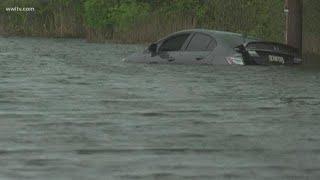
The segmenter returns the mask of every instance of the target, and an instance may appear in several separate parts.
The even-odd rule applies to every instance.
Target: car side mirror
[[[152,43],[148,48],[149,52],[151,52],[152,56],[155,56],[157,52],[157,44],[156,43]]]

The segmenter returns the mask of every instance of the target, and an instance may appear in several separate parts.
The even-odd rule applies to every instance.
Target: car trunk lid
[[[241,51],[244,57],[245,64],[269,65],[288,65],[297,64],[301,63],[301,58],[300,60],[298,49],[295,48],[284,44],[271,42],[256,41],[254,42],[250,42],[245,44],[241,46]]]

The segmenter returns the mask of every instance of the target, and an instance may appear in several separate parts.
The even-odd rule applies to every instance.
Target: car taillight
[[[236,54],[232,56],[226,58],[226,61],[230,64],[240,65],[244,65],[244,63],[243,58],[241,54]]]

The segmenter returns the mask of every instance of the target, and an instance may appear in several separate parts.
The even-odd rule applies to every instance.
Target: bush
[[[117,7],[112,10],[112,18],[111,18],[114,23],[114,24],[119,31],[129,31],[130,29],[137,21],[147,17],[149,15],[150,11],[150,5],[149,5],[145,3],[138,3],[133,1],[130,2],[124,3]]]
[[[112,17],[112,12],[115,5],[115,3],[111,0],[86,0],[84,3],[84,11],[85,21],[88,26],[94,28],[107,28],[111,27],[114,23]]]
[[[122,32],[126,32],[128,36],[139,36],[139,41],[144,38],[147,31],[152,38],[158,38],[154,34],[158,36],[182,29],[187,28],[205,28],[243,33],[263,38],[267,40],[282,41],[284,36],[283,31],[284,27],[283,0],[264,1],[250,0],[154,0],[0,0],[0,8],[20,6],[21,7],[35,7],[36,11],[32,13],[24,13],[20,12],[8,13],[1,11],[0,18],[2,20],[1,25],[11,32],[15,32],[23,35],[34,34],[63,37],[70,33],[74,37],[84,37],[83,32],[89,29],[94,32],[109,32],[110,35],[101,37],[114,39],[113,34],[119,32],[117,37],[121,38]],[[137,32],[142,30],[146,32]]]

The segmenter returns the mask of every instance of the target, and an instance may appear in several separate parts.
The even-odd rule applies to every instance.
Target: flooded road
[[[220,179],[225,180],[272,179],[287,180],[298,179],[319,180],[320,174],[320,71],[301,67],[263,67],[201,66],[126,64],[120,60],[132,52],[142,50],[143,46],[108,44],[89,44],[82,40],[30,38],[13,38],[0,38],[0,179],[64,180],[71,179],[96,180],[108,179],[141,179],[145,180],[160,179]]]

